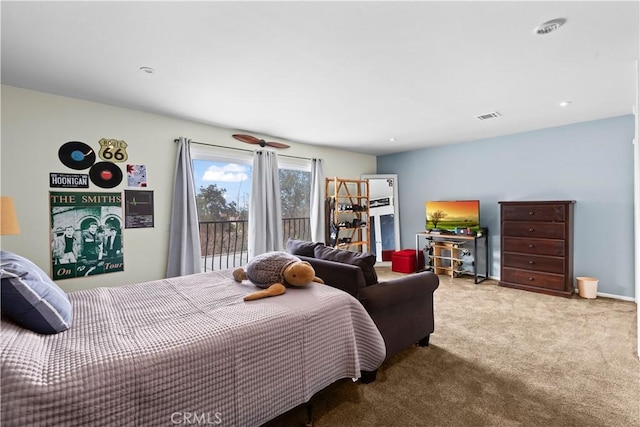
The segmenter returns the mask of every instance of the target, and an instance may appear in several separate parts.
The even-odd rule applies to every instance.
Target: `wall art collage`
[[[63,165],[75,171],[88,170],[88,173],[49,172],[50,188],[76,190],[72,191],[49,191],[52,279],[57,280],[124,271],[124,246],[123,229],[128,228],[154,228],[153,191],[139,189],[147,187],[147,170],[145,165],[126,164],[127,184],[128,188],[121,192],[89,191],[90,183],[101,189],[114,189],[123,183],[123,171],[118,164],[128,161],[127,143],[121,140],[103,138],[98,141],[99,148],[98,155],[90,145],[80,141],[70,141],[61,145],[58,151],[58,158]]]

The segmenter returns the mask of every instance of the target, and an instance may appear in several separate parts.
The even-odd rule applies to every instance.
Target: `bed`
[[[282,296],[247,302],[241,298],[256,288],[248,282],[236,283],[229,270],[109,288],[97,288],[67,294],[73,310],[73,322],[67,331],[43,335],[25,329],[3,316],[0,334],[2,410],[2,425],[161,425],[205,423],[227,426],[258,426],[311,399],[314,394],[341,378],[359,378],[362,371],[375,371],[385,358],[384,342],[372,320],[358,301],[346,293],[328,286],[313,284],[303,289],[290,289]]]

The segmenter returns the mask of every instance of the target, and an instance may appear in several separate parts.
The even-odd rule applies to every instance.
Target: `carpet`
[[[316,395],[312,400],[314,426],[606,426],[640,426],[640,362],[636,353],[636,303],[604,298],[589,300],[576,296],[567,299],[497,286],[491,279],[474,286],[472,279],[440,276],[440,286],[434,295],[435,328],[428,347],[409,347],[380,366],[376,383],[364,384],[347,379],[338,381]],[[271,427],[305,425],[306,408],[297,408],[270,423]],[[380,281],[403,275],[382,267],[378,271]]]

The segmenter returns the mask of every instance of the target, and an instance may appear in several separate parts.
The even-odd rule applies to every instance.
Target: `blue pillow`
[[[1,305],[2,313],[21,326],[41,334],[51,334],[65,331],[70,327],[72,318],[72,309],[70,301],[64,291],[60,288],[38,267],[30,261],[16,254],[5,251],[0,251]]]

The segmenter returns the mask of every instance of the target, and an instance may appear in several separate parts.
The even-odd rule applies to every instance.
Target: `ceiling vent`
[[[498,112],[496,111],[494,112],[488,113],[480,115],[477,116],[477,119],[482,120],[486,120],[488,119],[500,117],[502,115]]]

